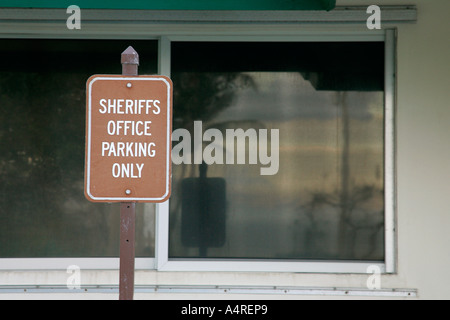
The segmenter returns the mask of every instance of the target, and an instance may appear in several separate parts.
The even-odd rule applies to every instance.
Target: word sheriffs
[[[100,107],[98,111],[103,114],[107,113],[110,114],[145,114],[147,115],[151,113],[156,114],[161,114],[160,106],[161,102],[158,100],[147,100],[139,99],[141,100],[133,99],[100,99],[99,102]]]

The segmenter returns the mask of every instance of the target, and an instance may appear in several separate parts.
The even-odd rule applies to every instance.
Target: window
[[[149,204],[137,204],[136,257],[156,258],[144,267],[168,271],[366,272],[367,266],[375,264],[383,271],[394,272],[395,147],[394,120],[394,32],[389,30],[368,37],[336,36],[283,38],[265,37],[251,38],[210,37],[202,38],[178,36],[156,40],[0,40],[0,178],[2,182],[0,197],[0,258],[95,258],[118,257],[119,233],[119,209],[117,205],[90,203],[83,196],[85,113],[85,82],[93,74],[121,74],[119,54],[131,44],[141,56],[140,74],[163,74],[171,77],[174,84],[173,190],[170,201],[156,206]]]
[[[119,206],[109,204],[91,204],[83,196],[84,167],[85,107],[85,83],[91,74],[121,74],[120,53],[130,45],[130,41],[49,40],[29,40],[1,40],[0,63],[0,209],[0,258],[87,257],[119,257]],[[154,206],[138,205],[136,256],[154,257]],[[156,73],[157,57],[157,41],[132,41],[145,63],[140,70],[143,74]]]
[[[385,55],[387,48],[384,41],[352,42],[325,41],[307,42],[195,42],[173,41],[171,45],[171,76],[174,83],[174,134],[174,147],[173,190],[170,202],[159,207],[161,214],[169,212],[169,218],[160,216],[160,227],[168,226],[168,234],[161,232],[160,251],[168,251],[167,257],[159,264],[161,270],[248,270],[283,270],[284,266],[274,267],[274,263],[313,263],[314,268],[285,268],[290,271],[299,270],[323,271],[315,262],[328,262],[340,265],[348,262],[382,264],[388,259],[386,224],[387,208],[385,193],[387,172],[391,170],[391,163],[386,167],[386,151],[391,142],[385,143],[386,121],[390,114],[386,115],[386,70]],[[248,262],[267,263],[265,267],[249,267]],[[228,134],[238,132],[242,135],[228,139]],[[338,267],[327,271],[352,270]]]

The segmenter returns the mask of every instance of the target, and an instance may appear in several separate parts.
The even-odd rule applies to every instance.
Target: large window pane
[[[174,129],[183,128],[190,132],[192,152],[183,147],[184,161],[173,169],[173,193],[170,204],[170,244],[169,257],[174,258],[202,258],[373,260],[384,260],[384,149],[383,142],[384,120],[383,92],[384,80],[384,43],[187,43],[179,42],[172,45],[172,78],[174,82]],[[253,149],[250,139],[246,139],[245,164],[226,164],[227,154],[234,152],[236,163],[238,148],[227,140],[227,134],[240,129],[262,141],[261,133],[267,130],[267,143]],[[223,151],[223,163],[204,164],[195,163],[195,147],[198,137],[203,137],[203,159],[211,149]],[[280,160],[275,175],[261,175],[261,168],[269,166],[261,163],[261,153],[269,155],[275,149]],[[211,128],[215,129],[215,139],[207,139],[202,135]],[[279,131],[279,144],[271,133],[273,129]],[[252,165],[251,157],[256,154],[258,162]],[[180,138],[174,145],[185,142]]]
[[[85,86],[87,78],[94,74],[121,74],[120,54],[131,44],[139,52],[141,61],[140,74],[152,74],[156,72],[157,58],[157,41],[18,40],[0,40],[0,243],[0,258],[19,257],[111,257],[119,255],[119,205],[93,204],[86,200],[83,194],[85,126]],[[137,209],[136,256],[150,256],[154,254],[154,205],[139,205]]]

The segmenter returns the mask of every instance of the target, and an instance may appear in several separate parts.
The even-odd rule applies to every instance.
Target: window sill
[[[170,259],[165,263],[160,263],[158,267],[158,271],[175,271],[198,272],[269,272],[308,273],[349,273],[364,274],[368,273],[368,268],[375,266],[381,273],[387,273],[385,264],[381,262],[363,262],[333,261],[292,261],[282,260],[278,261],[262,260],[210,260],[212,259],[204,260],[199,259],[193,260]]]

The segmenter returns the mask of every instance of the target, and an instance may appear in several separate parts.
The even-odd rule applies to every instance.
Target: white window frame
[[[223,37],[217,36],[212,37],[184,36],[162,37],[160,41],[160,52],[162,53],[159,68],[161,74],[170,77],[170,57],[171,43],[178,41],[262,41],[266,42],[285,41],[385,41],[385,92],[384,96],[385,118],[385,178],[385,262],[363,261],[326,261],[266,259],[262,260],[228,259],[169,259],[169,201],[157,205],[156,216],[156,266],[158,271],[197,271],[268,272],[339,273],[367,273],[368,266],[377,266],[382,273],[395,273],[396,269],[395,219],[396,205],[395,170],[395,60],[395,30],[388,29],[383,31],[363,35],[359,34],[351,35],[327,34],[315,35],[312,39],[310,35],[300,36],[285,36],[233,37],[227,36]]]

